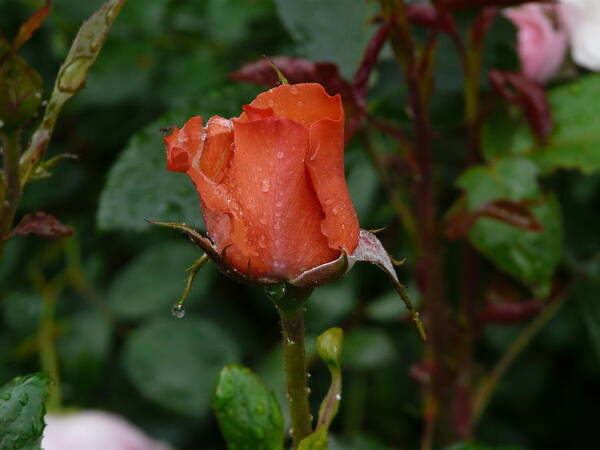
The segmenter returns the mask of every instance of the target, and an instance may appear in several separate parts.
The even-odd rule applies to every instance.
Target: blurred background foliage
[[[52,334],[57,342],[62,400],[67,407],[104,409],[122,414],[153,436],[170,442],[179,449],[221,449],[225,446],[210,407],[217,375],[225,364],[243,363],[257,372],[285,405],[277,315],[260,289],[238,286],[209,266],[199,274],[182,320],[168,313],[184,286],[185,270],[199,256],[196,248],[178,233],[151,228],[143,219],[177,221],[203,227],[196,194],[184,175],[165,172],[161,127],[182,123],[193,114],[235,116],[261,89],[233,82],[227,76],[244,62],[278,54],[338,63],[343,76],[352,77],[372,31],[368,22],[377,3],[352,0],[129,0],[117,20],[83,90],[63,109],[48,156],[66,152],[79,155],[79,161],[62,161],[49,178],[28,185],[18,213],[46,210],[77,230],[73,238],[50,241],[28,236],[10,240],[0,267],[0,385],[18,375],[39,370],[37,335],[45,305],[56,303],[56,319]],[[532,184],[526,163],[516,156],[505,169],[509,184],[517,183],[516,200],[553,189],[557,196],[540,214],[558,215],[555,229],[525,241],[521,247],[532,258],[505,258],[505,271],[525,281],[547,285],[556,266],[580,275],[566,304],[508,371],[478,428],[478,440],[490,445],[524,449],[598,448],[595,432],[600,384],[600,244],[596,225],[600,220],[600,176],[563,171]],[[409,374],[422,353],[418,337],[405,319],[403,307],[377,269],[359,266],[340,282],[318,289],[309,301],[306,321],[310,340],[330,326],[342,326],[346,332],[344,356],[344,393],[340,413],[333,425],[332,450],[416,448],[421,433],[420,386]],[[452,199],[459,187],[472,186],[471,193],[486,196],[487,177],[479,171],[461,177],[458,186],[452,184],[461,169],[465,140],[461,129],[462,77],[454,51],[441,49],[437,66],[438,78],[432,111],[435,129],[445,132],[445,140],[434,140],[442,198]],[[409,255],[410,249],[379,178],[358,138],[348,145],[346,161],[349,187],[363,228],[387,228],[381,235],[394,255]],[[21,51],[25,59],[44,75],[46,99],[57,71],[81,22],[98,7],[99,1],[55,0],[50,18]],[[406,125],[405,88],[391,54],[386,47],[370,86],[369,111]],[[488,326],[476,350],[478,365],[490,367],[525,324]],[[502,21],[488,43],[490,61],[496,57],[495,66],[514,67],[514,31]],[[4,0],[0,5],[0,29],[9,37],[42,1]],[[497,235],[513,232],[506,240],[522,239],[522,233],[498,223],[482,221],[473,231],[483,253],[498,259]],[[327,370],[313,357],[310,371],[314,411],[327,388]],[[500,123],[486,129],[486,152],[507,146],[498,143],[515,125]],[[384,154],[394,152],[394,142],[376,134],[372,139]],[[594,92],[589,104],[600,102],[600,79],[593,79]],[[399,271],[417,301],[418,295],[404,268]],[[490,195],[504,188],[500,179]],[[473,204],[484,200],[468,197]]]

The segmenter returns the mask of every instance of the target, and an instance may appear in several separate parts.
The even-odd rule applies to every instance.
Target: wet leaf
[[[283,23],[293,38],[300,45],[302,55],[314,61],[331,61],[336,63],[340,68],[342,75],[349,78],[353,75],[360,61],[364,49],[368,41],[370,33],[368,20],[373,6],[367,2],[351,0],[299,0],[291,2],[286,0],[276,0],[277,9]]]
[[[146,323],[131,334],[125,344],[124,363],[127,374],[134,385],[145,397],[170,410],[193,417],[201,417],[208,413],[219,373],[223,366],[239,361],[238,345],[219,327],[210,321],[191,317],[186,319],[165,318]]]
[[[39,450],[44,427],[45,405],[50,379],[45,373],[36,373],[28,376],[17,377],[0,388],[0,448],[4,450]]]
[[[532,212],[545,229],[541,232],[534,232],[522,230],[493,219],[483,218],[476,223],[469,234],[470,241],[480,252],[494,263],[499,269],[532,287],[537,296],[544,296],[549,293],[552,276],[562,257],[563,245],[563,236],[561,210],[558,201],[555,197],[549,197],[544,203],[532,208]]]
[[[227,365],[220,373],[213,405],[220,428],[225,438],[229,449],[250,450],[283,450],[284,432],[283,418],[279,404],[273,393],[268,389],[258,377],[247,368],[235,365]]]

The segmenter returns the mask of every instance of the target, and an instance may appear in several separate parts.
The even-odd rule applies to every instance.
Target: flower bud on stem
[[[304,304],[312,292],[312,288],[305,288],[297,287],[287,284],[268,286],[265,290],[267,295],[278,311],[281,321],[287,389],[287,399],[291,418],[293,446],[295,450],[302,439],[312,433],[311,415],[308,400],[306,361],[304,342]]]

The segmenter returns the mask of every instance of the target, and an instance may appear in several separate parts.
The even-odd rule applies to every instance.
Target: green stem
[[[287,387],[287,397],[291,420],[292,429],[293,449],[297,448],[302,439],[312,433],[312,417],[309,406],[308,397],[306,362],[304,336],[305,338],[304,317],[304,302],[310,295],[313,289],[299,288],[287,284],[279,290],[279,295],[267,294],[275,305],[281,320],[282,336]]]
[[[4,250],[5,238],[10,232],[18,204],[20,200],[22,191],[21,184],[19,163],[20,149],[20,130],[16,130],[2,135],[3,157],[5,184],[5,197],[1,199],[0,210],[0,258]]]
[[[513,363],[521,353],[537,335],[543,328],[546,323],[552,318],[564,303],[566,296],[563,296],[549,305],[521,332],[502,356],[487,378],[482,382],[475,397],[473,416],[473,423],[476,423],[482,416],[500,380]]]

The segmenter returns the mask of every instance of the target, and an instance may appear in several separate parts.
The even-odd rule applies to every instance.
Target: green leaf
[[[105,365],[109,355],[112,329],[111,324],[106,317],[96,311],[90,311],[82,313],[70,315],[68,319],[64,324],[64,331],[58,340],[57,345],[60,361],[61,372],[64,376],[63,385],[66,380],[71,384],[71,388],[79,391],[89,389],[101,381]]]
[[[202,253],[195,245],[182,237],[181,242],[167,242],[148,249],[135,258],[127,267],[120,271],[108,291],[108,301],[115,313],[121,317],[129,319],[140,318],[155,313],[168,313],[173,305],[179,298],[185,286],[187,275],[186,271]],[[199,299],[204,298],[209,291],[214,271],[211,265],[206,265],[198,274],[193,285],[189,300],[194,303]]]
[[[166,318],[147,323],[132,333],[125,345],[124,360],[126,372],[137,389],[147,398],[170,410],[195,417],[202,417],[209,411],[212,397],[219,372],[224,365],[237,362],[239,358],[239,350],[236,343],[220,328],[210,321],[193,318],[176,319]]]
[[[199,103],[166,115],[150,124],[131,138],[127,146],[109,172],[107,183],[101,195],[97,219],[98,226],[102,229],[136,231],[147,230],[150,226],[144,219],[172,222],[187,223],[196,228],[203,228],[199,200],[192,182],[184,173],[175,173],[166,171],[165,151],[160,128],[175,125],[181,126],[194,115],[201,115],[206,119],[215,114],[227,117],[240,115],[242,104],[250,102],[257,91],[255,87],[237,86],[207,94],[200,99]]]
[[[314,61],[329,61],[337,63],[344,77],[351,78],[358,67],[372,30],[368,20],[373,8],[368,2],[352,0],[276,0],[277,9],[283,23],[300,48],[301,55]]]
[[[538,197],[540,193],[537,181],[538,170],[535,164],[526,158],[518,157],[507,157],[494,162],[489,165],[481,165],[470,168],[463,173],[457,181],[457,185],[466,191],[468,208],[472,210],[488,202],[500,199],[518,201]]]
[[[213,405],[220,427],[229,449],[246,450],[283,450],[284,436],[283,418],[279,404],[273,393],[266,387],[258,377],[247,368],[236,365],[227,365],[220,373]]]
[[[45,426],[44,420],[45,412],[45,401],[48,393],[49,377],[43,373],[36,373],[31,375],[16,378],[0,388],[0,449],[5,450],[40,450],[40,446],[43,430]]]
[[[512,145],[504,150],[507,153],[527,155],[538,164],[542,172],[547,172],[560,168],[569,168],[578,169],[585,173],[592,173],[600,168],[600,116],[597,112],[597,104],[600,100],[600,74],[586,76],[569,84],[551,90],[548,96],[556,126],[546,145],[539,147],[523,120],[512,138]]]
[[[369,370],[381,367],[390,363],[396,357],[396,352],[393,343],[388,335],[382,330],[375,328],[359,328],[348,333],[345,339],[345,342],[342,361],[344,366],[356,370]]]
[[[493,219],[483,218],[476,223],[469,233],[469,238],[472,243],[481,253],[492,261],[499,269],[528,284],[535,290],[537,294],[542,296],[548,293],[552,276],[556,267],[561,260],[563,248],[563,241],[562,220],[559,202],[556,197],[551,196],[542,204],[532,209],[533,213],[544,227],[543,232],[532,232],[516,228]]]

